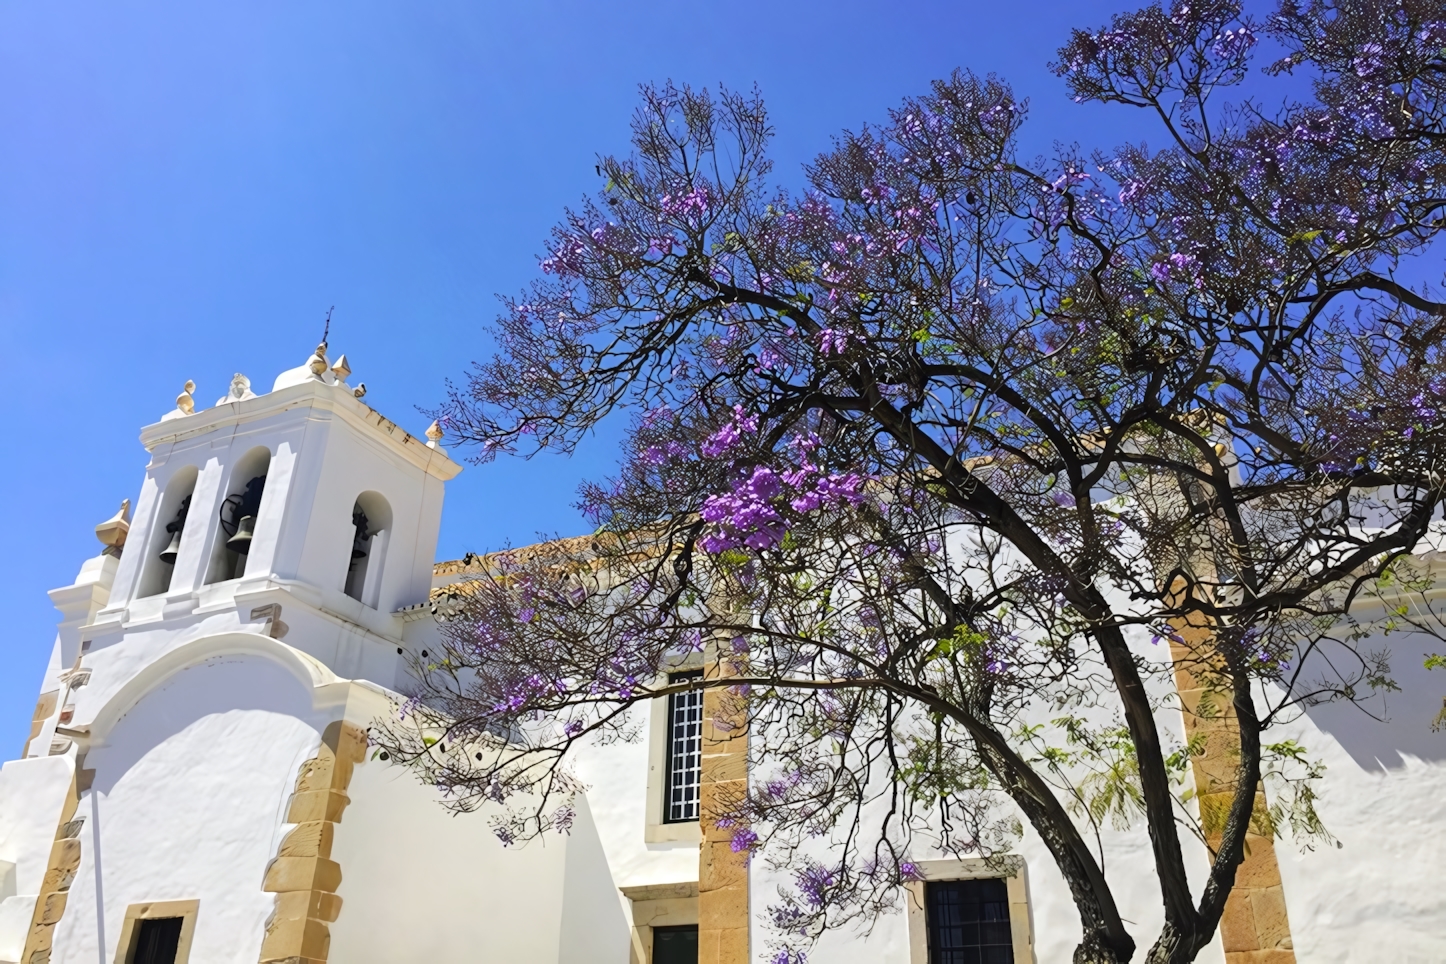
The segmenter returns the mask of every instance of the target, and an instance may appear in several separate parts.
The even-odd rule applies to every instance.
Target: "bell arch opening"
[[[359,494],[352,508],[352,540],[344,586],[345,594],[373,608],[377,606],[383,567],[392,526],[392,513],[388,502],[380,493],[370,491]]]
[[[227,495],[221,500],[218,512],[218,531],[213,545],[205,584],[212,584],[245,576],[252,537],[254,533],[272,453],[265,447],[257,447],[247,451],[233,466],[227,485]]]
[[[150,536],[146,547],[141,576],[136,595],[142,597],[158,595],[170,589],[193,494],[199,474],[197,466],[184,466],[175,471],[168,483],[151,527]]]

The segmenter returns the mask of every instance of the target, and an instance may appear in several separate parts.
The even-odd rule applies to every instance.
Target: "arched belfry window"
[[[188,517],[191,499],[199,473],[195,466],[186,466],[177,470],[168,483],[155,518],[142,567],[142,574],[137,593],[139,597],[151,596],[166,592],[170,588]]]
[[[231,472],[226,496],[220,502],[217,533],[206,580],[208,584],[239,578],[245,575],[271,456],[270,451],[262,446],[250,450],[237,461]]]
[[[344,591],[347,595],[375,608],[379,597],[383,564],[392,523],[391,510],[385,499],[377,492],[365,492],[358,497],[352,508],[351,542]]]

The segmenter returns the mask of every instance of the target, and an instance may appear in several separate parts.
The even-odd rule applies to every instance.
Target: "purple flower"
[[[757,415],[746,415],[742,405],[735,405],[733,419],[708,438],[704,443],[701,450],[705,456],[712,458],[723,454],[733,447],[745,434],[755,434],[758,430],[759,420]]]
[[[705,521],[717,524],[718,528],[704,537],[702,543],[706,552],[715,553],[742,546],[762,551],[780,545],[786,530],[783,519],[770,501],[783,491],[783,482],[773,470],[765,466],[756,466],[748,477],[735,485],[732,493],[712,496],[705,500],[700,513]]]
[[[687,454],[687,449],[680,443],[676,441],[670,441],[663,445],[650,445],[639,454],[639,460],[645,464],[652,465],[658,465],[670,460]]]
[[[709,200],[706,190],[703,186],[697,186],[684,195],[676,196],[665,194],[660,198],[660,209],[665,216],[683,218],[689,220],[700,219],[708,210]]]
[[[1357,75],[1362,78],[1367,78],[1380,72],[1385,67],[1385,59],[1384,52],[1380,44],[1374,43],[1367,43],[1362,46],[1352,65]]]
[[[827,356],[832,354],[839,355],[843,354],[848,344],[850,336],[846,333],[829,328],[825,328],[818,333],[819,349],[822,355]]]
[[[812,489],[805,491],[789,502],[796,512],[807,513],[822,507],[835,507],[845,503],[856,504],[862,501],[862,494],[858,491],[865,478],[857,473],[846,473],[819,478]],[[796,487],[801,486],[808,473],[807,469],[794,473],[786,473],[783,477],[784,481]]]
[[[816,910],[822,907],[827,902],[830,890],[837,885],[838,879],[836,872],[829,870],[818,864],[813,864],[795,872],[795,883],[805,900]]]
[[[1242,26],[1233,30],[1226,30],[1217,37],[1212,49],[1217,57],[1228,60],[1238,58],[1256,44],[1257,39],[1249,26]]]
[[[730,847],[733,853],[751,852],[757,845],[759,841],[758,834],[751,829],[745,827],[735,830],[731,838]]]
[[[543,273],[556,274],[562,277],[575,276],[581,273],[583,266],[583,255],[586,249],[584,241],[578,236],[570,234],[562,237],[552,256],[543,260],[540,266]]]
[[[1158,644],[1166,639],[1183,645],[1185,641],[1183,637],[1176,631],[1167,627],[1168,628],[1157,629],[1151,640],[1152,644]]]

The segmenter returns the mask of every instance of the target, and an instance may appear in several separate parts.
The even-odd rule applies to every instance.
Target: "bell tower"
[[[445,484],[461,470],[440,446],[441,432],[434,423],[426,438],[415,437],[365,404],[365,385],[349,386],[350,368],[345,356],[330,361],[325,342],[302,365],[278,375],[268,393],[256,394],[246,376],[236,374],[226,395],[208,410],[196,407],[194,384],[188,381],[175,409],[142,430],[141,440],[151,455],[108,600],[83,633],[86,665],[104,664],[112,646],[127,651],[126,661],[151,659],[190,639],[238,630],[272,636],[318,660],[337,676],[393,685],[403,625],[397,610],[427,600]],[[67,663],[80,654],[61,654]]]

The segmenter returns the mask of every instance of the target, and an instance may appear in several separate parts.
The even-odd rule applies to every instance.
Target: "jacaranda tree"
[[[768,119],[757,96],[665,86],[644,89],[629,156],[600,159],[601,192],[556,227],[535,286],[509,302],[494,328],[499,354],[475,368],[438,414],[479,453],[564,451],[624,407],[633,419],[617,476],[584,487],[581,501],[600,529],[584,546],[497,555],[443,613],[445,646],[417,666],[416,693],[378,742],[425,772],[460,810],[489,804],[505,841],[569,825],[572,747],[625,734],[629,707],[686,687],[716,687],[749,728],[756,765],[747,794],[713,803],[708,819],[733,827],[733,849],[788,865],[796,886],[772,908],[776,961],[794,961],[820,932],[893,906],[921,856],[1001,853],[1027,822],[1053,855],[1082,917],[1076,962],[1124,962],[1136,951],[1101,866],[1100,821],[1129,822],[1147,832],[1166,920],[1145,959],[1190,962],[1215,933],[1251,828],[1324,835],[1310,807],[1309,761],[1266,731],[1303,702],[1359,698],[1390,682],[1386,663],[1359,643],[1348,612],[1420,545],[1443,502],[1446,307],[1424,283],[1446,215],[1446,22],[1439,0],[1286,0],[1257,20],[1228,0],[1184,0],[1118,16],[1106,29],[1074,31],[1054,66],[1075,99],[1134,107],[1142,145],[1026,160],[1015,151],[1026,109],[1001,80],[958,73],[817,157],[798,192],[771,180]],[[1239,730],[1238,764],[1226,807],[1208,813],[1185,798],[1190,747],[1161,734],[1174,653],[1217,694]],[[1310,97],[1216,103],[1253,70],[1258,39],[1284,50],[1260,80]],[[1211,844],[1209,880],[1192,893],[1181,848],[1192,832]],[[714,665],[708,678],[668,684],[665,669],[702,650]],[[1276,774],[1269,811],[1255,807],[1264,775]]]

